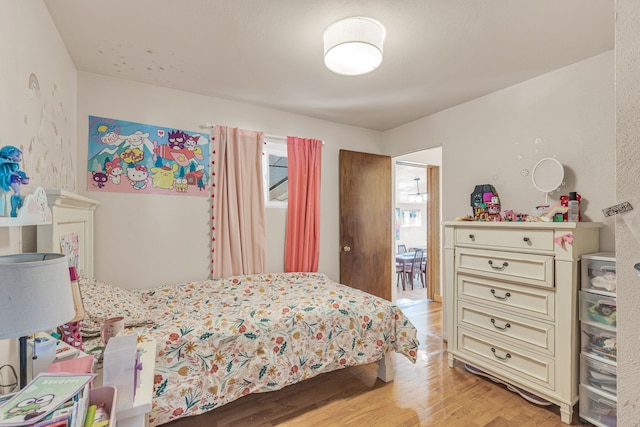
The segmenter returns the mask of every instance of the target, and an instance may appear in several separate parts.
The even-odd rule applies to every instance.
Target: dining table
[[[396,263],[401,263],[406,266],[411,263],[414,259],[415,255],[415,251],[413,252],[396,253]],[[413,289],[413,282],[414,278],[413,275],[409,275],[409,278],[412,289]],[[427,253],[423,252],[422,261],[423,263],[426,259],[426,254]],[[404,275],[403,277],[403,282],[404,280]]]
[[[415,256],[415,252],[405,252],[403,253],[397,253],[396,256],[396,262],[402,262],[413,261],[413,260]],[[426,256],[423,252],[423,260]]]

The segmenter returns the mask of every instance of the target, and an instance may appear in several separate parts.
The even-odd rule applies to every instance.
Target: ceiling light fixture
[[[413,179],[416,181],[416,185],[417,193],[410,194],[409,197],[410,202],[415,203],[421,202],[423,201],[427,201],[428,197],[428,193],[421,193],[419,188],[419,184],[420,178],[418,177]]]
[[[383,43],[385,36],[385,29],[379,22],[369,18],[361,17],[351,17],[333,23],[325,30],[323,38],[324,42],[324,60],[326,67],[337,74],[348,75],[361,75],[373,71],[381,64],[383,55]]]

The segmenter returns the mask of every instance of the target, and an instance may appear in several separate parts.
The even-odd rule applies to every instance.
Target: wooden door
[[[387,156],[340,150],[339,157],[339,171],[340,191],[339,200],[340,222],[340,282],[347,285],[386,299],[391,301],[391,239],[392,233],[391,202],[391,158]]]

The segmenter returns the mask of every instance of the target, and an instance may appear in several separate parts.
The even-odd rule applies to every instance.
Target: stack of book
[[[110,404],[108,408],[103,404],[92,404],[90,397],[90,383],[96,375],[91,373],[83,374],[57,373],[41,373],[36,377],[20,391],[12,395],[4,397],[0,400],[0,427],[18,426],[51,427],[103,427],[109,424],[110,412]]]

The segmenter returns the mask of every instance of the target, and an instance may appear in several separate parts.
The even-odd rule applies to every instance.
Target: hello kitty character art
[[[149,180],[149,175],[148,168],[143,165],[133,165],[127,169],[127,176],[130,182],[134,189],[138,190],[142,190],[146,188]]]

